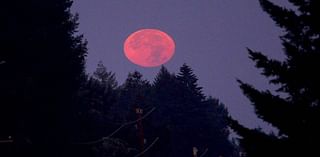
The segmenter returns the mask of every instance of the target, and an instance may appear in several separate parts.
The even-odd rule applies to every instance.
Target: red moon
[[[172,38],[167,34],[157,29],[142,29],[135,32],[128,36],[124,43],[124,52],[126,57],[132,62],[143,67],[156,67],[161,65],[167,62],[171,59],[174,54],[175,48],[175,44]]]

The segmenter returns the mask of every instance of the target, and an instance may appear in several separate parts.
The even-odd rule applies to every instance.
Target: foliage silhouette
[[[279,130],[279,134],[268,134],[256,129],[249,129],[239,124],[237,121],[230,119],[231,126],[241,137],[240,142],[246,153],[246,156],[312,156],[320,156],[316,147],[317,143],[320,139],[319,132],[319,120],[320,110],[319,106],[320,90],[319,76],[315,69],[320,66],[320,55],[319,51],[320,47],[320,35],[318,19],[319,15],[318,9],[320,5],[319,1],[313,0],[289,0],[289,2],[295,6],[297,10],[287,9],[276,5],[267,0],[259,0],[264,11],[268,13],[278,26],[285,30],[284,34],[280,37],[286,57],[284,61],[271,59],[259,52],[248,49],[250,58],[255,62],[257,68],[262,69],[262,75],[270,79],[270,83],[280,87],[276,92],[277,96],[268,90],[264,91],[259,91],[250,85],[239,80],[238,81],[243,92],[250,100],[255,108],[255,111],[258,117],[271,124]],[[286,96],[280,97],[281,93],[285,93]]]
[[[70,140],[69,138],[72,133],[70,124],[73,118],[73,98],[76,94],[81,82],[81,78],[84,73],[85,56],[87,52],[86,43],[83,39],[82,35],[77,35],[77,16],[70,13],[70,9],[72,2],[68,0],[43,1],[37,0],[23,1],[12,0],[1,2],[0,11],[2,24],[0,29],[1,35],[0,59],[6,62],[0,66],[0,71],[1,75],[0,80],[0,98],[1,102],[0,109],[0,121],[1,125],[0,137],[6,137],[10,136],[14,139],[13,150],[9,155],[18,156],[62,156],[61,152],[67,152],[66,148]]]

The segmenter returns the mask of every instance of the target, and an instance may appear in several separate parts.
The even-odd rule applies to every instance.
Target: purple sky
[[[123,43],[128,35],[137,30],[143,28],[156,28],[168,33],[175,40],[176,46],[176,52],[174,56],[165,66],[172,72],[178,72],[179,67],[184,63],[190,65],[199,79],[199,84],[204,87],[205,94],[218,98],[227,106],[231,115],[242,123],[250,127],[255,127],[259,126],[266,128],[268,127],[255,117],[255,116],[248,100],[242,93],[236,82],[236,78],[252,84],[259,89],[264,89],[269,88],[268,84],[265,78],[259,75],[260,71],[254,68],[254,64],[248,58],[246,47],[263,52],[269,56],[275,58],[283,58],[280,42],[278,38],[281,32],[267,14],[261,10],[257,0],[75,0],[73,7],[73,12],[79,13],[80,17],[80,33],[83,33],[88,42],[89,53],[87,59],[87,71],[90,73],[94,70],[99,60],[103,61],[108,70],[116,72],[117,79],[121,84],[126,79],[128,72],[136,70],[140,71],[151,82],[160,68],[144,68],[133,64],[127,60],[123,52]],[[287,5],[286,0],[272,0],[278,4]]]

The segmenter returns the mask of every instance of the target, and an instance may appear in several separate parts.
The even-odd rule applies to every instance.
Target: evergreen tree
[[[88,76],[84,78],[80,89],[77,96],[77,107],[75,110],[76,114],[76,118],[74,126],[74,132],[73,136],[76,143],[81,146],[81,143],[85,143],[88,141],[94,141],[101,138],[109,135],[118,124],[115,124],[115,113],[113,113],[113,109],[119,98],[119,92],[117,88],[117,83],[115,78],[114,73],[107,71],[105,66],[100,61],[93,76]],[[114,138],[104,141],[100,141],[96,143],[89,144],[79,148],[79,147],[75,150],[77,156],[94,156],[98,157],[107,156],[111,156],[117,154],[122,154],[126,152],[122,151],[125,144],[118,139],[112,139]]]
[[[155,121],[155,125],[159,124],[160,125],[167,124],[170,122],[173,117],[170,116],[174,115],[174,113],[176,108],[177,102],[177,94],[182,91],[180,91],[178,81],[175,75],[176,74],[171,74],[167,69],[166,67],[162,66],[156,77],[152,87],[153,87],[153,91],[152,95],[155,105],[160,106],[157,108],[156,115],[157,117]]]
[[[199,87],[197,83],[198,79],[191,68],[186,64],[183,64],[181,68],[180,66],[180,71],[177,76],[177,80],[178,79],[182,89],[180,91],[184,99],[187,100],[187,99],[195,103],[203,101],[205,97],[202,92],[202,87]]]
[[[237,147],[234,142],[229,140],[230,133],[228,124],[227,120],[228,116],[228,112],[224,104],[217,99],[210,97],[205,99],[202,103],[201,107],[197,111],[200,116],[194,126],[198,127],[198,133],[196,141],[200,142],[199,143],[199,148],[207,148],[208,150],[207,156],[211,156],[236,157],[239,157]]]
[[[236,120],[231,120],[231,127],[241,135],[240,143],[248,156],[319,156],[320,154],[317,149],[317,143],[320,139],[319,131],[320,108],[319,104],[320,94],[320,78],[315,69],[320,66],[320,38],[319,11],[320,3],[316,0],[288,0],[298,9],[295,11],[278,6],[267,0],[259,0],[264,11],[268,13],[278,26],[285,30],[285,34],[281,36],[282,43],[286,57],[284,61],[271,59],[261,53],[249,49],[250,58],[256,63],[256,67],[262,70],[262,74],[270,79],[270,83],[279,86],[277,95],[273,94],[268,90],[264,91],[260,91],[246,83],[239,81],[240,86],[244,93],[250,100],[255,108],[255,111],[258,117],[269,123],[279,130],[279,134],[268,134],[256,129],[249,129],[241,125]],[[283,97],[279,96],[281,93],[285,93]]]
[[[159,157],[165,156],[169,157],[172,156],[172,152],[174,151],[174,147],[172,142],[173,140],[173,131],[172,129],[174,125],[175,116],[178,112],[177,103],[177,95],[180,91],[178,81],[175,75],[169,72],[166,67],[162,66],[160,70],[156,76],[152,85],[152,100],[153,104],[157,107],[156,111],[151,115],[153,128],[152,132],[154,137],[159,137],[159,142],[158,140],[156,147],[152,151],[152,156]]]
[[[80,136],[75,140],[88,141],[103,136],[108,132],[108,127],[112,127],[110,123],[112,117],[110,109],[114,106],[118,99],[117,83],[113,72],[108,72],[102,62],[99,62],[96,70],[93,76],[87,77],[84,79],[80,89],[78,93],[77,100],[77,107],[76,109],[78,126],[76,130]]]
[[[98,80],[103,84],[106,84],[104,85],[108,87],[106,88],[116,89],[118,84],[117,83],[115,76],[115,73],[109,72],[108,72],[106,68],[103,64],[102,61],[98,61],[100,62],[98,63],[96,71],[93,73],[93,77]]]
[[[118,124],[124,123],[135,120],[139,118],[137,112],[136,114],[136,109],[142,109],[144,114],[149,111],[152,107],[150,99],[150,91],[151,85],[147,80],[143,79],[143,75],[137,71],[128,74],[128,76],[124,84],[119,87],[120,93],[119,100],[115,107],[114,112],[116,115],[116,120]],[[136,154],[140,151],[139,135],[138,124],[135,124],[127,127],[119,132],[115,137],[125,141],[128,143],[128,147],[134,148]],[[148,119],[142,121],[144,126],[148,126]]]
[[[74,102],[73,99],[80,85],[80,79],[83,74],[86,51],[86,45],[81,35],[76,35],[77,31],[77,16],[71,14],[70,9],[72,2],[69,0],[51,0],[47,1],[35,0],[23,1],[11,0],[1,2],[0,11],[2,24],[0,27],[0,53],[0,61],[5,61],[0,66],[0,101],[0,119],[1,127],[0,136],[11,136],[14,141],[14,148],[13,155],[20,156],[64,156],[70,143],[72,111]]]
[[[146,102],[148,101],[148,96],[150,93],[150,89],[151,85],[150,84],[147,80],[143,79],[143,75],[139,72],[137,71],[132,72],[134,73],[129,73],[127,78],[125,82],[120,88],[121,92],[120,93],[120,105],[124,107],[124,111],[131,112],[135,112],[135,108],[138,107],[146,109],[148,109]]]
[[[107,68],[103,65],[102,61],[99,61],[96,71],[94,72],[92,77],[91,79],[99,82],[99,86],[102,87],[103,94],[102,101],[104,101],[103,105],[104,107],[104,113],[107,114],[107,112],[112,112],[114,111],[112,111],[115,106],[115,105],[119,98],[119,92],[118,85],[117,81],[115,77],[115,73],[111,72],[112,71],[107,71]],[[108,118],[112,118],[108,120],[111,120],[113,118],[114,114],[109,113],[108,116],[109,114]]]
[[[168,71],[165,67],[162,67],[156,77],[153,85],[154,103],[157,107],[157,111],[153,115],[153,123],[157,129],[155,135],[160,137],[157,147],[154,151],[154,156],[166,156],[170,157],[179,156],[191,156],[193,147],[197,147],[200,155],[207,150],[207,156],[232,156],[234,152],[233,146],[228,139],[229,133],[227,126],[226,119],[228,114],[223,104],[219,103],[219,101],[215,99],[206,99],[202,92],[201,87],[198,86],[197,80],[198,80],[192,69],[188,65],[184,64],[180,69],[178,76],[170,73]]]

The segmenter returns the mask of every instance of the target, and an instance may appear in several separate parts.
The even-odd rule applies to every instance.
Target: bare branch
[[[159,137],[155,138],[155,139],[148,147],[138,154],[133,157],[138,157],[142,155],[150,149],[159,139]]]
[[[206,150],[198,157],[202,157],[208,152],[208,148],[204,149]]]
[[[74,143],[77,144],[94,144],[102,142],[108,139],[118,132],[119,131],[124,127],[129,125],[134,124],[139,121],[144,119],[150,115],[156,108],[154,106],[151,110],[140,118],[136,120],[127,122],[123,124],[118,128],[112,132],[112,133],[107,136],[101,138],[97,140],[85,142],[79,143]]]
[[[13,143],[13,140],[0,140],[0,143]]]

